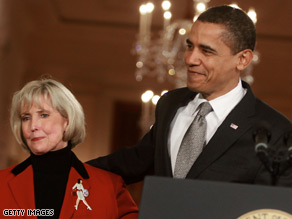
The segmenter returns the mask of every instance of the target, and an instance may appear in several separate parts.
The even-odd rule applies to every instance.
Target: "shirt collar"
[[[210,103],[216,115],[219,119],[224,118],[225,118],[228,113],[234,108],[243,97],[245,95],[246,91],[242,86],[241,80],[240,80],[237,86],[233,89],[227,93],[221,96],[210,101]]]
[[[241,80],[240,79],[236,87],[227,93],[210,101],[209,102],[212,107],[213,111],[215,114],[219,119],[224,118],[225,118],[228,113],[232,110],[243,97],[245,95],[246,91],[242,86]],[[190,104],[192,105],[190,106],[192,107],[189,109],[193,111],[190,113],[194,113],[194,109],[195,109],[195,113],[198,109],[198,106],[202,103],[208,101],[201,95],[203,94],[198,93]]]

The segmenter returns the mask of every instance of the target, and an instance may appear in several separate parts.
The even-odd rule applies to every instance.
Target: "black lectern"
[[[284,219],[292,218],[292,188],[275,187],[254,185],[237,184],[233,183],[212,182],[199,180],[186,180],[158,177],[146,177],[144,184],[140,208],[139,219],[229,219],[234,219],[238,218],[243,219],[267,219],[271,218]]]

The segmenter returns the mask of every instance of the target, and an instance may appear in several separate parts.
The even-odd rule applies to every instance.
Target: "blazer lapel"
[[[32,166],[28,166],[27,169],[15,176],[9,183],[9,187],[20,209],[26,209],[24,210],[30,209],[34,210],[35,208],[34,192],[34,188],[33,175]],[[35,216],[31,216],[28,218],[36,218]]]
[[[76,168],[71,168],[69,175],[67,184],[66,189],[65,195],[62,207],[60,214],[60,219],[65,219],[74,217],[74,216],[77,212],[79,210],[80,212],[80,206],[84,204],[80,200],[79,207],[77,211],[76,209],[75,211],[75,207],[74,207],[76,203],[77,195],[73,195],[73,192],[72,187],[77,183],[78,179],[82,179],[82,183],[84,188],[88,190],[90,194],[90,188],[91,188],[89,180],[83,178],[75,169]]]
[[[219,157],[242,135],[248,130],[252,128],[253,120],[252,116],[255,114],[255,98],[252,92],[249,88],[248,92],[242,100],[231,112],[220,126],[214,135],[204,149],[192,167],[188,174],[186,178],[196,178],[202,172]]]
[[[174,96],[171,99],[169,98],[167,103],[162,104],[163,108],[161,107],[160,111],[161,123],[158,128],[157,132],[160,136],[157,139],[157,145],[161,145],[163,147],[157,147],[156,152],[156,158],[157,156],[156,162],[160,164],[160,168],[156,168],[156,173],[157,175],[168,176],[172,176],[171,160],[170,157],[168,147],[168,139],[170,128],[171,123],[176,114],[177,110],[181,107],[185,106],[195,97],[197,93],[191,91],[187,88],[182,88],[180,92],[179,92]],[[160,159],[163,157],[165,159]]]
[[[71,167],[71,168],[68,179],[66,188],[65,195],[62,207],[60,214],[60,219],[63,218],[72,218],[74,214],[75,210],[74,206],[76,201],[77,196],[73,196],[72,189],[72,188],[77,181],[80,177],[76,170],[75,169]]]

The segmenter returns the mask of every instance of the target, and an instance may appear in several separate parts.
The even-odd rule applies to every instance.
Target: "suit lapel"
[[[168,139],[170,128],[171,123],[176,114],[177,110],[181,107],[185,106],[195,97],[197,93],[192,92],[187,88],[183,88],[182,87],[181,92],[176,93],[172,98],[169,98],[167,103],[162,104],[163,108],[161,107],[160,115],[162,120],[160,127],[157,133],[162,134],[162,135],[157,138],[157,145],[163,145],[163,147],[158,147],[161,148],[155,152],[157,152],[156,157],[157,157],[156,162],[159,163],[161,168],[157,168],[156,173],[157,175],[168,176],[172,176],[171,160],[170,157],[168,147]],[[163,157],[165,159],[160,159]]]
[[[76,170],[73,168],[71,168],[68,179],[66,188],[65,195],[62,207],[60,214],[60,218],[72,218],[73,214],[75,213],[75,209],[74,207],[76,200],[77,196],[73,196],[72,189],[72,188],[80,177]]]
[[[9,183],[9,187],[13,196],[15,199],[20,209],[26,209],[24,210],[31,209],[35,209],[34,191],[34,187],[33,176],[32,166],[28,166],[27,169],[22,172],[14,177]],[[37,218],[35,217],[29,217],[32,218]]]
[[[186,178],[195,178],[199,176],[203,171],[217,159],[242,135],[248,130],[252,128],[253,120],[253,116],[255,113],[255,98],[252,92],[249,88],[248,91],[244,98],[239,103],[231,112],[220,126],[205,148],[196,161],[189,172]]]
[[[81,207],[80,206],[83,205],[82,201],[79,202],[79,207],[77,211],[76,211],[74,207],[76,203],[77,195],[73,195],[73,192],[72,187],[77,183],[78,179],[82,179],[82,183],[84,188],[88,190],[90,194],[90,190],[91,186],[89,180],[87,180],[80,176],[80,174],[74,169],[76,168],[71,168],[69,175],[67,184],[66,189],[65,195],[62,207],[60,214],[60,219],[64,219],[71,218],[76,214],[78,214],[78,211],[81,211]]]

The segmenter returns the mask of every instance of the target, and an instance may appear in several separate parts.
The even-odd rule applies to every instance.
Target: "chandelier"
[[[164,12],[163,15],[163,27],[157,32],[151,32],[152,17],[155,7],[152,2],[142,4],[139,9],[140,13],[139,32],[133,50],[133,54],[137,56],[135,76],[137,82],[141,82],[146,77],[152,77],[156,78],[158,83],[169,81],[176,88],[182,87],[186,86],[186,66],[184,60],[184,53],[186,46],[186,38],[191,29],[193,23],[203,11],[207,9],[210,0],[193,0],[194,15],[193,20],[180,20],[171,21],[171,2],[167,0],[166,1],[162,1],[161,6]],[[161,94],[155,95],[150,89],[142,94],[141,98],[143,103],[142,108],[141,128],[147,130],[152,123],[153,125],[155,103],[156,104]],[[247,83],[252,84],[254,80],[252,74],[254,67],[259,61],[259,54],[256,50],[254,53],[254,57],[250,65],[243,71],[241,76]],[[255,24],[257,21],[257,16],[254,9],[251,7],[247,13]],[[232,4],[229,6],[239,8],[237,4]]]

